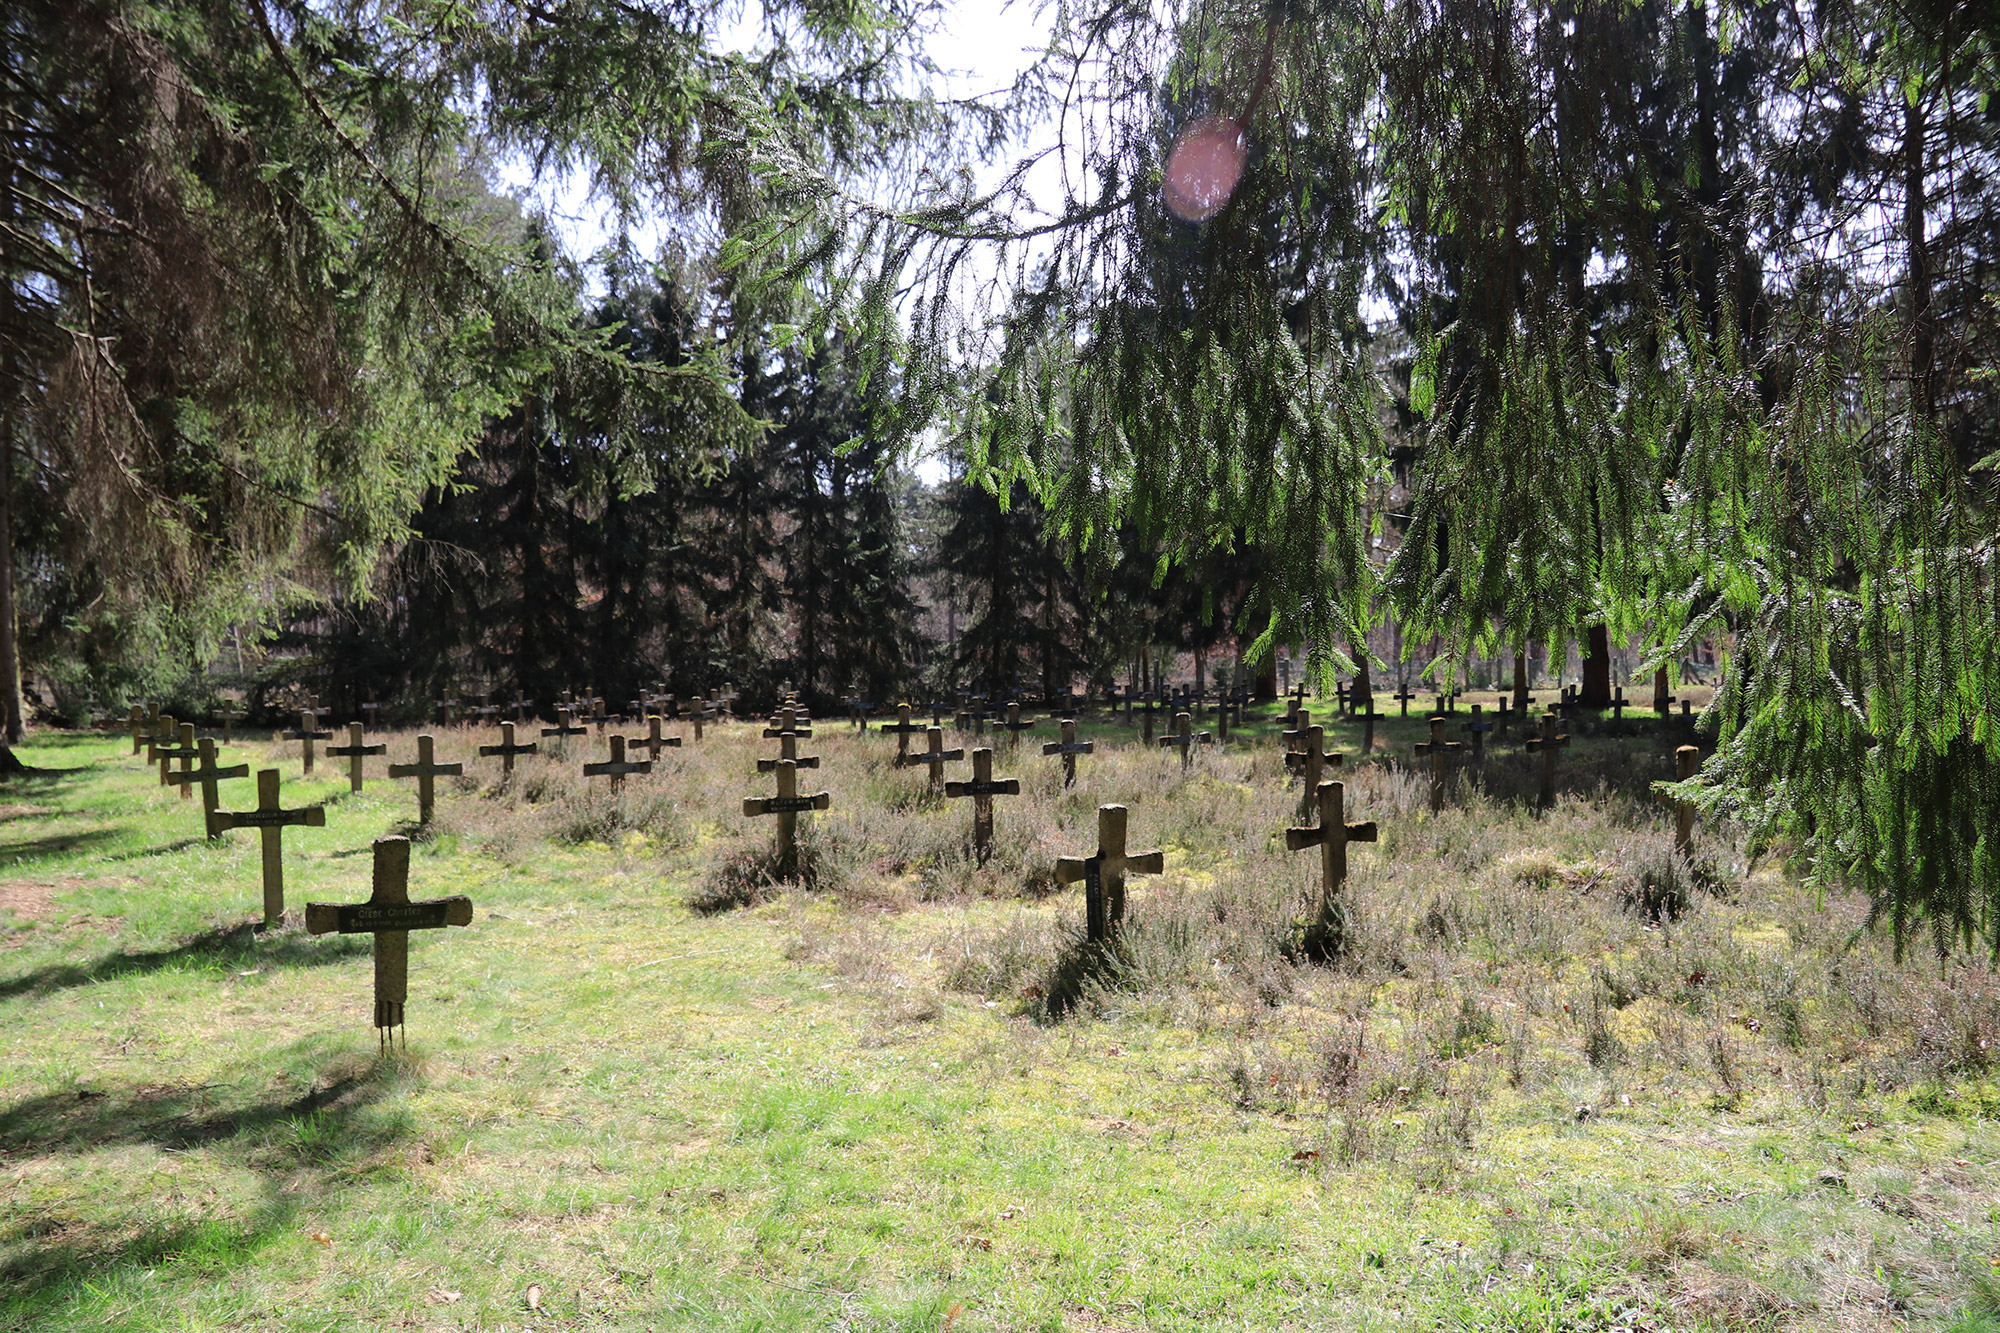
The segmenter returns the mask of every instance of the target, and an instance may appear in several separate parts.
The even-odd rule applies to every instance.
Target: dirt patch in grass
[[[74,890],[89,882],[81,878],[71,877],[58,880],[23,880],[0,882],[0,917],[11,913],[16,920],[35,921],[46,919],[54,910],[53,901],[57,894]]]

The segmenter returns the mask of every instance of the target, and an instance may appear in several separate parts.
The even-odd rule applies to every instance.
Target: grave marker
[[[1034,729],[1037,724],[1035,719],[1023,719],[1020,715],[1020,706],[1018,702],[1009,702],[1006,707],[1004,722],[999,723],[1010,733],[1010,740],[1017,740],[1021,732]]]
[[[897,765],[901,764],[903,757],[907,755],[910,735],[924,731],[925,727],[912,721],[912,708],[907,702],[897,706],[897,721],[892,724],[883,724],[877,729],[882,733],[895,735],[897,740]]]
[[[361,710],[367,715],[367,730],[380,730],[379,714],[384,706],[379,700],[360,703]]]
[[[455,710],[461,705],[459,700],[441,694],[437,707],[441,724],[446,727],[452,726],[455,720],[454,715]]]
[[[1364,758],[1375,751],[1375,724],[1386,717],[1374,709],[1371,697],[1367,702],[1367,713],[1356,713],[1364,723],[1364,734],[1362,752]]]
[[[364,756],[386,754],[387,748],[386,743],[365,744],[363,723],[351,722],[348,726],[348,743],[343,746],[330,746],[327,750],[328,756],[348,757],[350,789],[351,793],[361,793],[364,789]]]
[[[177,734],[177,727],[172,715],[158,715],[153,720],[152,732],[147,741],[146,761],[150,765],[157,765],[159,772],[159,785],[167,785],[170,760],[161,752],[170,748]]]
[[[1305,817],[1309,817],[1326,767],[1339,767],[1343,762],[1343,755],[1323,750],[1324,728],[1315,724],[1303,727],[1305,734],[1302,747],[1286,754],[1286,765],[1289,770],[1300,773],[1302,777],[1301,807]],[[1301,709],[1301,721],[1307,720],[1309,714]]]
[[[222,780],[249,777],[248,763],[223,768],[216,765],[216,747],[212,738],[202,738],[198,743],[199,761],[195,768],[175,774],[172,780],[183,785],[184,793],[188,785],[199,784],[202,790],[205,835],[212,840],[218,838],[220,831],[216,826],[215,815],[218,808],[218,783]]]
[[[992,750],[986,746],[974,750],[972,756],[974,775],[970,782],[946,782],[944,795],[949,799],[972,798],[974,802],[974,844],[976,856],[982,863],[990,853],[993,828],[993,796],[1019,796],[1020,782],[1014,779],[995,780],[992,776]]]
[[[1099,807],[1098,830],[1099,846],[1096,854],[1085,858],[1059,857],[1056,870],[1057,882],[1065,884],[1084,882],[1086,895],[1086,939],[1093,944],[1107,944],[1119,934],[1125,909],[1125,879],[1128,874],[1162,874],[1165,865],[1162,850],[1127,852],[1128,810],[1124,805],[1108,804]]]
[[[788,734],[802,738],[810,738],[813,734],[810,726],[800,726],[799,721],[799,711],[795,706],[786,705],[775,712],[763,732],[764,738],[780,738]]]
[[[183,800],[191,799],[193,794],[192,787],[185,779],[199,755],[195,742],[195,726],[190,723],[180,723],[176,728],[179,745],[159,747],[155,752],[161,761],[161,784],[173,783],[176,776],[180,777],[180,795]],[[168,768],[169,761],[179,761],[180,775],[169,776]]]
[[[302,766],[304,774],[309,775],[314,771],[315,755],[314,742],[330,738],[331,732],[318,730],[315,726],[317,710],[310,707],[300,710],[300,724],[297,730],[287,733],[285,738],[300,740],[302,745]]]
[[[324,827],[325,811],[319,806],[288,810],[280,807],[280,773],[276,768],[257,772],[258,804],[256,810],[244,812],[217,811],[210,819],[217,832],[237,828],[256,827],[261,833],[264,925],[272,928],[281,923],[284,912],[284,887],[282,863],[282,829],[291,826]]]
[[[629,745],[647,750],[649,760],[657,761],[660,751],[665,748],[680,748],[683,740],[678,736],[667,737],[662,734],[663,720],[659,714],[653,713],[646,717],[648,730],[646,736],[628,738]]]
[[[586,777],[605,776],[610,778],[610,788],[614,794],[620,789],[625,776],[651,774],[652,760],[628,761],[626,757],[627,741],[624,736],[614,735],[609,738],[609,758],[608,762],[586,763],[583,770]]]
[[[1670,692],[1668,670],[1664,664],[1655,670],[1653,710],[1663,722],[1669,716],[1672,704],[1677,700]]]
[[[129,719],[132,743],[132,755],[137,757],[145,746],[146,738],[146,723],[144,713],[139,704],[132,704]]]
[[[1286,846],[1293,852],[1316,846],[1321,850],[1321,874],[1320,897],[1313,921],[1306,926],[1304,942],[1307,954],[1324,960],[1337,951],[1345,922],[1338,898],[1348,873],[1347,846],[1350,842],[1376,842],[1379,834],[1374,821],[1348,823],[1344,814],[1344,783],[1330,779],[1320,783],[1312,794],[1318,823],[1304,827],[1291,827],[1286,830]]]
[[[1482,719],[1482,705],[1474,704],[1471,707],[1472,720],[1461,728],[1472,737],[1471,744],[1472,754],[1475,762],[1483,763],[1485,748],[1484,744],[1486,733],[1493,731],[1495,726],[1493,721]]]
[[[427,733],[418,736],[418,760],[409,764],[390,764],[388,776],[392,779],[416,778],[418,783],[420,823],[427,826],[432,822],[434,806],[434,779],[439,776],[455,776],[463,773],[463,764],[459,762],[440,764],[434,761],[434,737]]]
[[[1158,743],[1164,747],[1177,747],[1181,754],[1182,768],[1184,772],[1191,766],[1193,752],[1195,745],[1208,743],[1210,737],[1208,732],[1193,733],[1191,729],[1192,719],[1188,712],[1183,711],[1175,713],[1175,733],[1161,737]]]
[[[796,733],[787,733],[779,737],[781,753],[775,758],[759,758],[756,764],[757,771],[761,773],[775,772],[779,763],[790,763],[800,769],[817,769],[820,765],[820,756],[798,756],[797,751],[798,737]]]
[[[1444,739],[1448,721],[1442,716],[1434,716],[1429,720],[1430,740],[1416,744],[1415,753],[1420,757],[1428,755],[1431,760],[1430,804],[1433,813],[1440,813],[1444,807],[1450,755],[1463,748],[1463,743]]]
[[[927,751],[898,755],[897,767],[921,764],[930,766],[929,785],[935,791],[940,787],[942,780],[942,767],[945,762],[964,758],[963,747],[946,750],[942,746],[943,736],[942,727],[933,726],[925,729],[928,747]]]
[[[567,706],[557,709],[557,726],[541,728],[542,737],[556,737],[559,748],[566,748],[568,737],[587,734],[584,727],[574,725],[574,715]]]
[[[518,698],[507,706],[513,710],[515,715],[514,721],[518,724],[525,724],[528,719],[528,711],[534,707],[534,701],[526,698]]]
[[[797,791],[796,766],[790,761],[780,760],[775,763],[777,794],[774,798],[744,798],[743,806],[744,817],[758,817],[769,814],[777,816],[776,853],[781,875],[795,873],[797,865],[796,846],[796,820],[799,813],[823,810],[830,808],[830,793],[824,791],[803,796]]]
[[[498,745],[481,745],[478,750],[480,757],[501,757],[503,769],[503,780],[510,779],[514,769],[514,762],[517,755],[538,753],[538,744],[532,742],[524,744],[516,743],[516,722],[508,721],[501,723],[502,740]]]
[[[1417,695],[1405,685],[1399,692],[1391,696],[1399,701],[1401,705],[1401,717],[1407,718],[1410,701]]]
[[[1527,739],[1526,747],[1530,752],[1539,751],[1542,759],[1539,798],[1540,805],[1545,808],[1553,807],[1557,750],[1568,745],[1570,737],[1566,734],[1558,734],[1559,719],[1555,711],[1549,710],[1541,718],[1541,736]]]
[[[223,741],[225,745],[233,743],[233,721],[238,714],[233,701],[225,697],[220,700],[216,711],[222,723],[223,729]]]
[[[1044,755],[1060,755],[1062,759],[1065,787],[1074,787],[1076,772],[1076,755],[1081,754],[1094,754],[1094,741],[1076,741],[1076,719],[1066,718],[1060,722],[1061,741],[1044,743],[1041,750]]]
[[[374,1022],[385,1050],[397,1027],[404,1027],[408,972],[408,931],[470,925],[472,918],[472,901],[463,895],[412,902],[408,895],[410,839],[398,836],[374,840],[371,895],[364,904],[306,904],[306,926],[309,933],[373,934]]]
[[[1693,802],[1676,801],[1676,822],[1675,843],[1676,851],[1684,858],[1691,857],[1694,822],[1696,815],[1696,808]],[[1684,782],[1693,777],[1700,767],[1700,751],[1695,745],[1683,745],[1676,749],[1676,781]]]

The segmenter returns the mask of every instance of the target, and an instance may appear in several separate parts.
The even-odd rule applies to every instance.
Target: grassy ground
[[[1286,956],[1317,860],[1281,850],[1297,802],[1267,741],[1204,754],[1191,771],[1106,724],[1073,792],[1028,742],[996,763],[1025,793],[999,802],[997,848],[982,865],[965,848],[971,812],[883,762],[894,743],[825,726],[811,743],[834,809],[809,819],[810,891],[761,876],[769,822],[742,819],[740,797],[768,791],[750,728],[723,728],[613,799],[565,762],[531,760],[505,789],[471,732],[439,736],[440,759],[469,758],[412,861],[412,896],[471,895],[472,928],[412,935],[408,1054],[377,1058],[366,941],[248,928],[259,904],[256,834],[205,843],[195,814],[110,739],[46,735],[21,753],[54,775],[11,781],[0,802],[0,1329],[428,1328],[898,1329],[902,1330],[2000,1328],[2000,1096],[1988,1079],[2000,987],[1983,964],[1895,958],[1856,900],[1817,894],[1725,832],[1682,863],[1647,783],[1670,772],[1664,744],[1581,737],[1564,753],[1565,799],[1545,816],[1523,806],[1534,772],[1510,736],[1435,818],[1406,761],[1421,722],[1394,720],[1379,733],[1383,756],[1348,773],[1348,814],[1381,822],[1382,842],[1355,852],[1345,958],[1326,968]],[[225,757],[286,771],[285,804],[327,803],[327,827],[286,831],[289,904],[366,897],[369,841],[414,817],[410,783],[299,780],[295,746],[250,742]],[[1090,975],[1077,967],[1078,895],[1052,886],[1052,857],[1089,850],[1097,803],[1128,803],[1135,846],[1165,846],[1167,874],[1134,882],[1123,965]]]

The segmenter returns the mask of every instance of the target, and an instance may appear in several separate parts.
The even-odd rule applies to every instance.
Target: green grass
[[[1350,775],[1350,817],[1382,820],[1384,842],[1355,856],[1353,953],[1340,968],[1295,967],[1277,946],[1312,868],[1271,843],[1295,806],[1267,746],[1204,756],[1185,781],[1175,757],[1104,744],[1064,794],[1029,739],[997,766],[1028,789],[1000,806],[999,849],[983,868],[963,854],[967,809],[928,803],[920,776],[881,765],[894,744],[825,722],[814,742],[835,809],[816,820],[823,892],[766,888],[756,908],[698,916],[684,906],[724,861],[769,837],[734,807],[762,790],[748,728],[724,729],[611,802],[563,766],[535,761],[502,793],[492,760],[444,792],[438,827],[412,857],[412,896],[471,895],[472,928],[412,934],[409,1052],[377,1058],[367,941],[249,929],[260,903],[255,833],[204,842],[196,815],[111,740],[41,736],[22,758],[59,774],[9,783],[0,823],[0,1329],[483,1328],[1050,1330],[1992,1327],[1998,1310],[2000,1143],[1980,1040],[1996,1025],[1993,976],[1978,965],[1895,964],[1854,901],[1818,898],[1723,835],[1711,840],[1730,887],[1662,924],[1633,913],[1618,895],[1665,836],[1644,782],[1667,774],[1656,746],[1580,740],[1563,758],[1577,795],[1540,817],[1510,799],[1532,774],[1510,743],[1462,807],[1431,818],[1419,783],[1385,762]],[[1134,884],[1127,965],[1063,1020],[1046,1017],[1045,988],[1081,912],[1073,894],[1048,894],[1047,859],[1086,847],[1096,802],[1128,801],[1136,844],[1167,846],[1169,874]],[[357,797],[322,763],[321,782],[287,782],[284,803],[328,802],[327,828],[286,830],[288,905],[366,897],[369,842],[414,816],[411,784],[374,781]],[[225,757],[296,771],[295,747],[250,742]],[[440,759],[468,752],[468,734],[440,736]]]

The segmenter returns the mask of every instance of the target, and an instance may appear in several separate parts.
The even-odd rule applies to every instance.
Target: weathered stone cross
[[[1676,800],[1675,804],[1676,820],[1675,843],[1676,851],[1684,858],[1691,856],[1696,807],[1692,802]],[[1701,766],[1699,747],[1692,745],[1682,745],[1676,749],[1676,781],[1685,782],[1694,776]]]
[[[1076,774],[1076,755],[1081,754],[1094,754],[1094,741],[1076,741],[1076,719],[1064,718],[1060,723],[1061,741],[1044,743],[1042,750],[1043,755],[1058,755],[1062,757],[1065,787],[1074,786]]]
[[[796,821],[798,813],[824,810],[830,807],[830,793],[824,791],[806,795],[799,794],[797,788],[797,768],[791,761],[779,760],[775,764],[777,796],[769,798],[744,798],[743,806],[744,817],[757,817],[769,814],[777,816],[775,847],[780,874],[795,874],[797,867],[796,840]]]
[[[538,753],[538,743],[519,744],[516,739],[516,723],[511,721],[501,722],[502,739],[498,745],[480,745],[478,752],[481,757],[501,757],[503,767],[503,778],[510,777],[514,769],[514,762],[517,755]]]
[[[941,785],[943,763],[964,758],[964,750],[960,746],[947,751],[943,747],[943,731],[939,726],[925,727],[928,749],[924,751],[899,755],[897,761],[899,767],[920,764],[928,765],[930,770],[930,786],[934,791]]]
[[[1444,716],[1434,716],[1429,720],[1430,741],[1415,744],[1415,753],[1420,757],[1428,755],[1431,760],[1430,806],[1433,813],[1441,812],[1444,807],[1450,756],[1463,747],[1463,743],[1445,740],[1445,732],[1448,724]]]
[[[178,745],[158,747],[155,752],[161,763],[161,781],[163,785],[173,783],[175,779],[169,776],[168,765],[170,761],[178,760],[180,771],[180,795],[183,800],[191,799],[193,793],[191,785],[185,780],[199,754],[195,741],[195,726],[191,723],[182,723],[177,725]]]
[[[657,760],[662,748],[681,748],[683,739],[678,736],[667,737],[662,734],[663,719],[658,713],[652,713],[646,717],[648,729],[647,736],[628,738],[628,743],[633,747],[646,749],[650,760]]]
[[[1319,783],[1314,791],[1317,825],[1286,829],[1287,849],[1297,851],[1318,845],[1321,851],[1320,899],[1312,921],[1306,924],[1304,944],[1307,954],[1323,962],[1338,952],[1344,921],[1338,898],[1347,876],[1347,845],[1351,842],[1375,842],[1379,834],[1375,822],[1347,823],[1344,814],[1344,783],[1330,779]]]
[[[302,767],[305,774],[310,775],[314,772],[315,754],[314,742],[330,738],[331,732],[316,729],[316,709],[301,709],[299,729],[285,734],[286,738],[300,740],[302,744]]]
[[[974,802],[974,844],[976,857],[983,862],[990,851],[993,828],[993,811],[992,798],[999,795],[1016,796],[1020,794],[1020,781],[1013,779],[995,780],[992,776],[992,749],[985,747],[974,749],[972,756],[974,775],[971,782],[952,781],[945,784],[945,796],[951,799],[971,797]]]
[[[132,755],[137,756],[146,744],[146,724],[144,712],[139,704],[132,704],[129,719],[132,741]]]
[[[1124,805],[1109,804],[1098,807],[1099,846],[1095,855],[1084,858],[1062,857],[1057,862],[1056,877],[1059,883],[1068,884],[1081,881],[1085,884],[1087,941],[1096,944],[1108,943],[1121,929],[1125,906],[1125,878],[1128,873],[1161,875],[1165,866],[1162,850],[1127,852],[1128,810]]]
[[[763,731],[764,738],[780,738],[788,734],[809,739],[813,734],[810,725],[800,725],[797,707],[787,704],[772,715],[771,722]]]
[[[1206,744],[1211,738],[1207,731],[1192,733],[1192,717],[1187,711],[1175,713],[1175,733],[1159,738],[1159,744],[1164,747],[1177,747],[1180,751],[1183,772],[1191,766],[1194,748],[1198,744]]]
[[[897,706],[897,721],[892,724],[883,724],[878,728],[881,732],[895,734],[897,741],[897,764],[901,764],[903,757],[907,755],[910,735],[924,731],[922,724],[913,722],[911,705],[904,703]]]
[[[557,726],[541,728],[541,736],[557,738],[559,748],[567,746],[567,737],[586,734],[586,728],[574,725],[574,715],[567,706],[557,709]]]
[[[235,828],[255,827],[261,830],[264,925],[274,927],[281,922],[284,914],[284,887],[282,863],[282,828],[290,826],[324,827],[325,811],[320,807],[287,810],[280,807],[280,772],[274,768],[257,772],[258,806],[254,811],[238,812],[217,811],[210,819],[217,832]]]
[[[225,745],[233,742],[233,721],[238,714],[234,702],[226,697],[221,699],[216,711],[223,725],[223,739]]]
[[[1410,701],[1417,695],[1405,685],[1400,691],[1391,696],[1399,701],[1401,705],[1401,717],[1407,718]]]
[[[223,768],[216,765],[216,746],[212,738],[202,738],[198,743],[199,763],[196,768],[175,774],[171,780],[182,785],[185,793],[187,785],[199,784],[202,789],[205,833],[209,839],[218,838],[220,830],[216,827],[215,816],[219,804],[218,783],[222,780],[249,777],[248,763]]]
[[[418,783],[420,823],[426,826],[432,822],[434,806],[434,779],[439,776],[455,776],[463,773],[463,763],[457,762],[440,764],[434,760],[434,737],[428,733],[418,736],[418,761],[410,764],[391,764],[389,768],[390,779],[416,778]]]
[[[1539,804],[1545,808],[1552,807],[1555,800],[1555,781],[1557,750],[1568,745],[1570,737],[1565,733],[1558,734],[1559,720],[1555,711],[1546,711],[1541,720],[1541,736],[1528,738],[1525,744],[1530,752],[1539,751],[1542,759],[1539,796]]]
[[[757,771],[764,773],[775,772],[779,763],[790,763],[800,769],[817,769],[820,765],[820,757],[815,755],[801,756],[797,753],[798,736],[797,732],[787,732],[779,735],[780,755],[774,758],[766,757],[757,759]]]
[[[585,763],[583,772],[586,778],[594,776],[606,776],[610,778],[610,788],[614,793],[621,788],[625,776],[650,774],[652,767],[652,760],[628,761],[626,757],[627,737],[615,734],[609,738],[609,762]]]
[[[408,931],[470,925],[473,913],[471,899],[462,895],[412,902],[408,895],[410,839],[398,836],[377,839],[373,844],[373,873],[370,899],[360,904],[307,903],[305,924],[309,933],[373,934],[374,975],[374,1022],[385,1050],[396,1028],[404,1026],[407,997]]]
[[[1006,705],[1005,718],[1001,725],[1005,727],[1010,734],[1010,739],[1017,739],[1021,732],[1033,729],[1037,724],[1035,719],[1023,719],[1020,715],[1020,706],[1018,702],[1010,702]]]
[[[1472,719],[1469,723],[1463,725],[1462,729],[1471,736],[1471,752],[1475,761],[1484,762],[1485,734],[1494,730],[1495,723],[1482,717],[1482,705],[1472,703],[1470,707]]]
[[[1287,768],[1303,776],[1301,808],[1308,819],[1321,784],[1325,768],[1342,766],[1343,754],[1324,750],[1324,728],[1317,725],[1309,725],[1302,728],[1305,733],[1304,743],[1301,748],[1287,753],[1285,759]],[[1306,721],[1309,715],[1305,709],[1300,711],[1301,722]]]
[[[366,744],[364,738],[364,728],[361,722],[349,722],[348,727],[348,743],[343,746],[328,746],[327,751],[328,756],[348,757],[350,789],[353,794],[364,791],[364,758],[368,755],[382,755],[387,753],[386,743]]]

